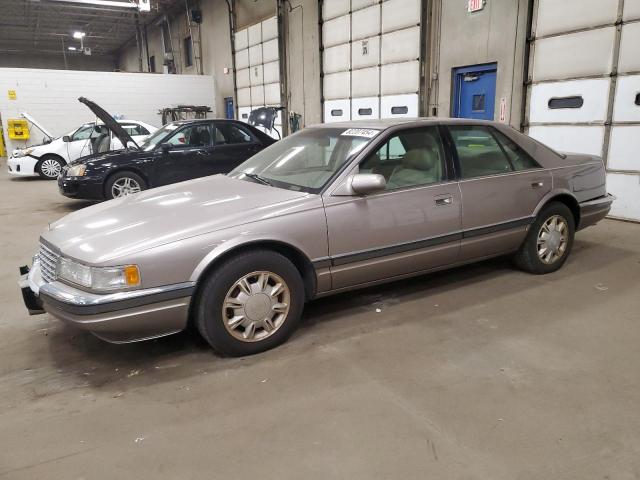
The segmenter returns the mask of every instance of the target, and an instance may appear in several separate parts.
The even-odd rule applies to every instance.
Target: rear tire
[[[51,180],[55,180],[60,174],[65,164],[63,160],[55,156],[50,155],[48,156],[44,156],[37,164],[35,169],[39,176],[45,179]]]
[[[127,196],[147,189],[147,185],[144,179],[139,175],[130,171],[121,171],[115,173],[108,178],[105,187],[105,197],[107,200]]]
[[[217,266],[204,281],[198,295],[195,311],[195,323],[200,333],[217,353],[228,356],[240,356],[251,355],[271,349],[285,342],[295,330],[300,320],[305,300],[304,285],[299,271],[289,259],[278,253],[268,250],[256,250],[238,254]]]
[[[557,271],[565,262],[569,255],[573,244],[575,232],[575,220],[572,212],[565,204],[558,202],[552,202],[544,206],[531,226],[526,238],[521,247],[514,257],[514,261],[519,268],[534,274],[545,274]]]

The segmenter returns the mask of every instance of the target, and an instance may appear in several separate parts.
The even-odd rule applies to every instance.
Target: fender
[[[578,205],[578,202],[575,196],[572,192],[567,189],[563,188],[552,188],[540,201],[537,205],[532,215],[537,216],[542,207],[546,204],[553,198],[561,195],[565,195],[571,197]]]

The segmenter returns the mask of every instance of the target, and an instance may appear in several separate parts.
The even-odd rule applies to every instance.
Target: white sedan
[[[95,153],[111,150],[123,149],[123,144],[101,123],[89,122],[61,137],[55,138],[41,128],[50,141],[39,145],[14,150],[8,161],[9,174],[19,176],[40,176],[44,178],[53,179],[57,178],[65,165],[81,157]],[[135,120],[117,120],[137,144],[139,144],[158,129],[150,124]]]

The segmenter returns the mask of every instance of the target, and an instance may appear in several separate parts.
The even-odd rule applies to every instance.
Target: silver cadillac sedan
[[[257,154],[229,174],[208,177],[154,189],[86,208],[52,223],[43,234],[32,267],[22,267],[20,283],[25,303],[31,314],[46,312],[65,322],[87,330],[106,341],[118,343],[145,340],[183,331],[191,321],[215,350],[223,355],[247,355],[270,349],[284,342],[298,326],[306,300],[503,255],[511,255],[518,267],[537,275],[559,270],[570,253],[575,231],[594,224],[607,215],[614,197],[606,193],[604,161],[595,156],[558,153],[507,126],[491,122],[445,119],[411,119],[320,125],[289,136]]]

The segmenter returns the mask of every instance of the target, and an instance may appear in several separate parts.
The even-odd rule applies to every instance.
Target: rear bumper
[[[607,194],[601,197],[584,202],[579,204],[580,210],[580,218],[579,229],[581,229],[595,224],[604,218],[609,213],[612,204],[616,197],[610,194]]]
[[[113,343],[127,343],[165,336],[183,330],[187,325],[189,306],[195,285],[191,282],[133,291],[102,294],[92,293],[77,289],[58,281],[46,283],[41,279],[39,263],[36,261],[28,273],[21,269],[20,285],[24,302],[30,314],[47,313],[68,324],[89,331],[101,339]]]

